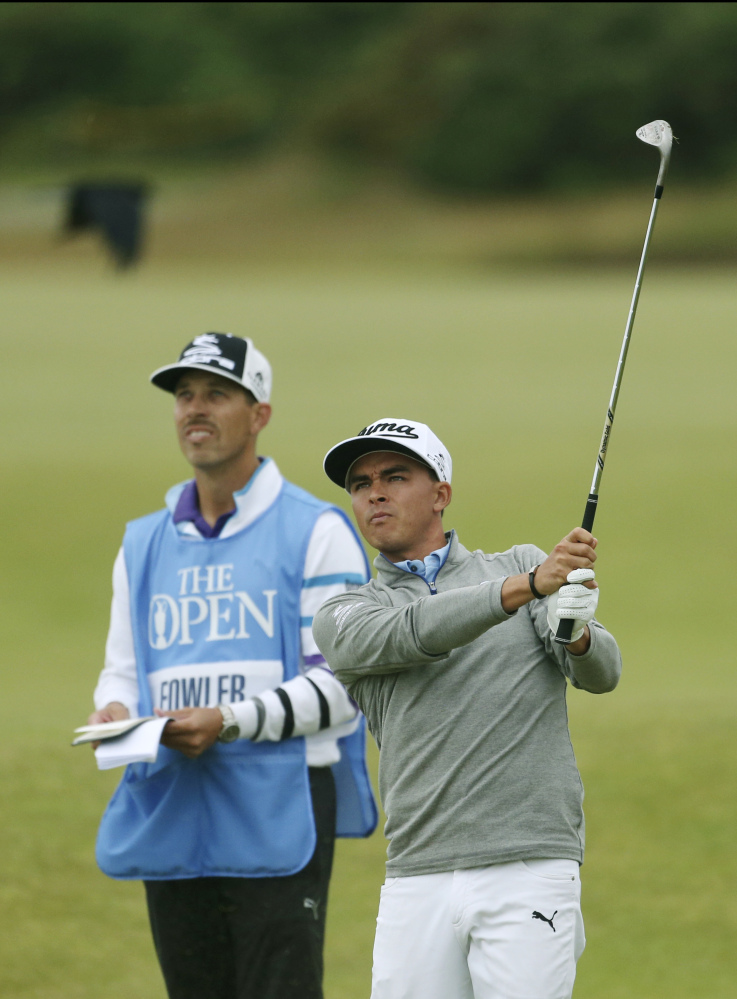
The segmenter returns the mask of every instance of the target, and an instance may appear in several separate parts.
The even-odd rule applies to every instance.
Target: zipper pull
[[[431,595],[436,594],[437,592],[437,588],[435,582],[432,582],[428,584],[430,589]]]

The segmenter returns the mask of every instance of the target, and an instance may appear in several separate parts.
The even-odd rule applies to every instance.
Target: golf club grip
[[[592,530],[596,513],[598,501],[598,495],[593,493],[588,496],[582,523],[582,527],[588,531]],[[555,641],[560,644],[569,644],[573,633],[573,619],[564,619],[560,621],[555,637]]]

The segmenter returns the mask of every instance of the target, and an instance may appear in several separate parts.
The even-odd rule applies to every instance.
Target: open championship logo
[[[206,642],[226,641],[251,638],[254,623],[267,638],[273,638],[275,633],[275,600],[278,590],[262,590],[257,601],[245,590],[236,590],[233,578],[233,563],[204,566],[190,566],[177,570],[179,582],[177,595],[164,592],[153,594],[150,600],[148,636],[150,648],[162,652],[173,645],[193,645],[199,637]]]
[[[152,648],[163,650],[169,647],[175,639],[179,629],[179,609],[171,597],[166,594],[159,594],[151,601],[149,627],[149,642]]]

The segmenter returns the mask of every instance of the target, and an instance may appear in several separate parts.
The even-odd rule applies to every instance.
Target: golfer
[[[567,726],[566,685],[601,694],[615,688],[622,668],[616,642],[593,617],[599,593],[594,578],[597,542],[588,531],[576,527],[548,555],[531,544],[492,554],[464,549],[453,530],[445,534],[441,518],[451,499],[451,456],[430,428],[415,421],[386,418],[335,446],[324,459],[327,475],[350,494],[357,523],[366,540],[378,550],[376,579],[357,589],[328,599],[314,618],[313,634],[329,665],[364,712],[380,749],[380,792],[387,817],[388,861],[376,927],[372,999],[558,999],[571,996],[577,960],[585,945],[580,906],[579,868],[584,856],[583,793]],[[571,644],[558,646],[552,638],[562,617],[575,619]]]

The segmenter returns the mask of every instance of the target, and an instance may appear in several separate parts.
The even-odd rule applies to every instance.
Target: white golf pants
[[[572,992],[577,961],[586,944],[580,908],[579,864],[575,861],[541,859],[515,862],[444,873],[387,879],[382,888],[374,950],[372,999],[569,999]]]

